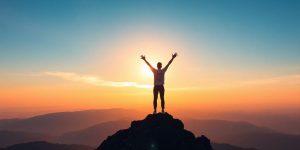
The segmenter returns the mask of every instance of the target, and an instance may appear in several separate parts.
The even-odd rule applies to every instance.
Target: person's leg
[[[158,94],[158,90],[157,86],[154,86],[153,91],[154,100],[153,101],[154,113],[156,113],[157,103]]]
[[[159,91],[161,100],[161,104],[162,112],[164,112],[165,106],[165,102],[164,95],[165,91],[164,86],[161,86]]]

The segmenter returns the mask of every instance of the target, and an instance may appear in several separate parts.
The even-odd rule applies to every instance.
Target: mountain
[[[263,127],[259,127],[249,123],[245,122],[239,122],[220,120],[185,120],[184,122],[187,129],[191,130],[197,135],[205,134],[210,137],[212,141],[220,143],[226,143],[234,145],[241,147],[252,147],[257,148],[262,150],[266,150],[281,149],[287,146],[291,146],[292,148],[297,149],[299,138],[299,136],[291,135],[280,133],[271,129]],[[99,143],[97,143],[98,138],[100,140],[114,132],[121,128],[126,128],[129,124],[129,122],[124,120],[125,121],[117,121],[99,124],[89,128],[68,133],[61,137],[59,142],[66,143],[75,143],[88,145],[95,146]],[[105,132],[102,130],[105,129]]]
[[[254,147],[260,150],[280,150],[284,149],[295,150],[299,150],[300,144],[300,135],[291,135],[282,133],[263,127],[259,127],[249,123],[245,122],[236,122],[220,120],[186,120],[185,122],[188,129],[192,131],[197,135],[204,134],[210,137],[214,142],[223,143],[227,143],[242,147]]]
[[[273,129],[282,133],[293,134],[300,134],[300,111],[290,110],[283,110],[279,112],[267,112],[269,111],[261,112],[253,112],[249,113],[245,112],[230,112],[223,114],[223,116],[218,118],[222,118],[224,120],[240,121],[244,121],[252,123],[256,125],[263,126]]]
[[[58,141],[61,143],[70,144],[74,144],[74,143],[82,145],[87,145],[95,147],[99,144],[99,141],[102,141],[110,135],[123,128],[128,128],[130,124],[130,121],[125,120],[121,120],[119,121],[111,121],[103,123],[101,123],[85,129],[71,132],[65,134],[60,137]],[[212,146],[214,150],[256,150],[258,149],[250,148],[243,148],[227,144],[225,144],[213,143]]]
[[[93,110],[70,112],[63,112],[46,114],[24,119],[4,119],[0,120],[0,147],[18,143],[40,140],[53,142],[51,134],[60,137],[54,141],[69,144],[79,144],[90,145],[95,147],[109,135],[110,135],[122,128],[127,128],[130,124],[129,119],[138,117],[143,115],[133,110],[119,109],[104,109],[102,110]],[[293,150],[299,147],[299,135],[295,135],[285,134],[265,127],[261,127],[245,122],[218,120],[194,120],[188,119],[184,121],[186,129],[191,130],[194,134],[199,135],[203,134],[208,136],[213,142],[222,143],[226,143],[239,146],[240,147],[252,147],[257,148],[260,150],[276,150],[283,149],[288,146]]]
[[[40,115],[25,119],[16,120],[9,122],[1,123],[0,130],[8,130],[28,132],[33,132],[47,134],[55,135],[59,135],[65,132],[82,129],[82,128],[86,128],[91,126],[102,122],[118,120],[126,118],[129,119],[137,116],[137,112],[133,110],[121,109],[105,109],[101,110],[91,110],[71,112],[64,112],[52,113]]]
[[[55,144],[47,142],[41,141],[33,141],[35,142],[31,142],[18,144],[4,148],[0,148],[0,150],[94,150],[95,148],[89,146],[73,144],[72,145],[62,144]],[[212,145],[214,150],[256,150],[256,149],[238,148],[240,147],[233,146],[226,144],[219,144],[213,143]]]
[[[72,145],[58,144],[54,144],[42,141],[38,141],[34,142],[24,143],[18,144],[4,148],[0,149],[1,150],[94,150],[94,148],[88,146],[78,145]]]
[[[255,133],[261,132],[265,132],[272,133],[277,132],[273,130],[265,127],[259,127],[250,123],[246,122],[229,121],[225,120],[198,120],[188,119],[190,120],[185,120],[186,126],[187,128],[191,130],[196,134],[207,134],[211,135],[214,139],[223,139],[224,137],[228,137],[233,135],[246,133],[257,132]]]
[[[71,144],[80,144],[84,145],[97,146],[99,143],[99,141],[103,141],[104,139],[110,135],[111,135],[120,129],[124,128],[128,128],[130,124],[130,122],[125,120],[120,120],[122,121],[114,121],[102,123],[96,125],[85,129],[67,133],[60,137],[59,140],[60,143]],[[242,148],[235,146],[234,146],[227,144],[221,144],[213,143],[212,146],[214,150],[257,150],[255,149],[246,148]]]
[[[78,144],[94,146],[98,146],[99,142],[103,141],[106,137],[114,133],[120,129],[124,128],[128,128],[130,126],[130,122],[129,121],[121,120],[119,121],[112,121],[98,124],[88,128],[81,130],[70,132],[66,133],[59,137],[59,142],[69,144],[74,144],[74,143]]]
[[[44,134],[34,133],[27,132],[11,131],[0,131],[0,147],[5,147],[11,145],[25,142],[29,142],[33,141],[42,140],[52,141],[55,139],[52,137]]]
[[[2,128],[6,128],[4,127],[7,126],[16,122],[20,121],[22,119],[0,119],[0,129]]]
[[[184,125],[179,119],[175,119],[167,113],[160,113],[158,114],[150,114],[143,120],[137,121],[133,121],[128,129],[119,130],[118,132],[104,140],[97,149],[98,150],[146,150],[148,149],[155,150],[212,150],[209,139],[202,135],[201,137],[195,137],[193,133],[184,129]]]
[[[247,116],[244,118],[248,118],[247,122],[252,122],[256,124],[258,124],[271,128],[275,129],[283,133],[292,134],[296,134],[300,135],[300,111],[297,112],[299,113],[289,114],[259,114],[255,116],[253,115],[252,114],[251,118]]]
[[[250,148],[243,148],[227,144],[225,144],[213,143],[212,146],[214,150],[256,150],[258,149]]]

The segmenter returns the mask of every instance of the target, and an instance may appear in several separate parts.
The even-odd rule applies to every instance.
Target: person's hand
[[[172,55],[173,60],[176,56],[177,58],[177,53],[173,53],[175,54],[172,54]]]
[[[145,60],[146,59],[145,55],[141,55],[141,59]]]

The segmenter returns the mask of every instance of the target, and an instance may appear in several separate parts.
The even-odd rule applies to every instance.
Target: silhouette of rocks
[[[104,140],[97,150],[212,150],[209,139],[203,135],[196,138],[193,133],[184,129],[184,124],[179,119],[175,119],[167,113],[159,113],[157,114],[150,114],[143,120],[137,121],[133,121],[128,129],[121,130]]]

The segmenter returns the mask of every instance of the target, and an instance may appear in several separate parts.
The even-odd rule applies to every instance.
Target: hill
[[[22,119],[0,119],[0,129],[2,128],[6,128],[4,127],[7,126],[16,122],[20,121]]]
[[[268,128],[256,126],[250,123],[244,122],[240,122],[220,120],[185,120],[185,127],[197,135],[204,134],[211,138],[212,141],[219,143],[225,143],[242,147],[252,147],[257,148],[263,150],[271,150],[276,149],[278,150],[290,145],[291,149],[297,149],[299,138],[299,136],[295,135],[290,135],[281,133]],[[116,121],[105,123],[101,123],[89,128],[84,129],[64,134],[70,136],[64,136],[60,142],[67,143],[76,143],[94,146],[98,144],[96,139],[103,139],[103,137],[110,136],[106,133],[112,133],[116,131],[121,128],[127,128],[129,124],[129,121],[124,120],[122,121]],[[102,130],[105,129],[105,131]]]
[[[101,110],[91,110],[71,112],[62,112],[52,113],[41,115],[36,116],[26,119],[14,120],[10,122],[5,122],[0,125],[0,130],[8,130],[28,132],[33,132],[54,135],[59,135],[69,131],[78,130],[84,128],[86,128],[99,123],[104,122],[118,120],[126,118],[128,119],[132,118],[137,115],[136,111],[132,110],[122,109],[105,109]]]
[[[74,143],[78,144],[94,146],[94,147],[98,146],[99,142],[103,141],[106,137],[116,132],[120,129],[129,127],[130,126],[130,122],[128,121],[122,120],[120,121],[112,121],[98,124],[88,128],[81,130],[70,132],[66,133],[59,137],[59,142],[69,144],[74,144]]]
[[[68,144],[80,144],[89,145],[94,147],[98,146],[100,141],[104,140],[107,136],[114,133],[120,129],[129,127],[130,123],[130,118],[136,118],[137,114],[135,111],[122,109],[105,109],[101,110],[93,110],[70,112],[63,112],[46,114],[24,119],[4,119],[0,120],[0,147],[25,142],[40,140],[53,142],[52,141]],[[253,147],[262,150],[280,150],[288,146],[292,150],[298,150],[299,144],[299,135],[292,135],[283,133],[264,127],[260,127],[247,122],[230,121],[222,120],[193,120],[189,119],[184,121],[186,128],[197,135],[205,134],[214,142],[221,143],[225,143],[242,147]],[[53,134],[59,138],[52,140]],[[26,125],[23,128],[22,125]]]
[[[258,150],[254,148],[243,148],[227,144],[225,144],[213,143],[212,146],[214,150]]]
[[[0,149],[1,147],[5,147],[7,146],[16,144],[25,142],[29,142],[41,140],[51,141],[55,140],[53,139],[55,138],[48,135],[37,133],[24,132],[14,131],[0,131]]]
[[[34,141],[36,142],[31,142],[18,144],[4,148],[0,148],[0,150],[94,150],[95,148],[89,146],[73,144],[72,145],[60,144],[55,144],[47,142],[41,141]],[[226,144],[219,144],[213,143],[213,145],[212,145],[214,150],[257,150],[255,149],[241,148],[234,146],[233,146]]]
[[[1,150],[94,150],[94,148],[88,146],[78,145],[72,145],[58,144],[54,144],[42,141],[38,141],[34,142],[24,143],[18,144],[4,148],[0,149]]]
[[[227,143],[238,146],[243,147],[254,147],[260,150],[280,150],[288,148],[290,150],[299,150],[300,145],[299,140],[300,142],[300,135],[291,135],[282,133],[263,127],[259,127],[249,123],[245,122],[237,122],[221,120],[186,120],[187,129],[191,130],[197,135],[204,134],[210,137],[214,142],[221,143]]]
[[[122,121],[114,121],[102,123],[93,126],[85,129],[67,133],[62,136],[59,138],[59,142],[69,144],[75,144],[89,145],[95,147],[99,144],[99,141],[103,141],[105,138],[114,133],[118,130],[124,128],[128,128],[130,124],[130,122],[125,120],[120,120]],[[214,150],[255,150],[257,149],[247,148],[243,148],[227,144],[223,144],[213,143],[212,146]]]

